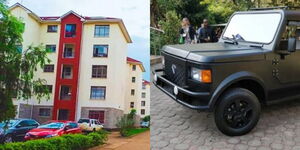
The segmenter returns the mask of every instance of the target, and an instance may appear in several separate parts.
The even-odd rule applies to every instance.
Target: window
[[[92,78],[106,78],[107,76],[107,66],[103,65],[93,65],[92,68]]]
[[[74,44],[65,44],[64,49],[63,57],[66,58],[74,58],[74,48],[75,48]]]
[[[141,109],[141,115],[145,115],[145,109]]]
[[[49,52],[56,52],[56,45],[46,45],[46,51]]]
[[[72,72],[73,68],[72,70],[73,67],[69,65],[63,65],[63,69],[62,76],[63,79],[72,79]]]
[[[132,83],[135,83],[136,78],[134,77],[132,77]]]
[[[142,98],[146,98],[146,93],[144,91],[142,94]]]
[[[65,37],[75,37],[76,35],[76,24],[67,24],[65,30]]]
[[[57,32],[58,26],[56,25],[48,25],[47,30],[47,32]]]
[[[132,67],[132,71],[135,71],[136,69],[136,65],[133,65]]]
[[[93,52],[93,57],[107,57],[108,55],[108,45],[94,45]]]
[[[62,87],[61,85],[60,99],[63,100],[70,100],[71,98],[71,86],[69,86],[63,85]]]
[[[145,106],[146,101],[145,103],[145,101],[141,101],[141,106]]]
[[[132,96],[135,95],[135,90],[133,89],[131,89],[131,94]]]
[[[44,68],[44,72],[54,72],[54,65],[52,64],[48,65],[45,65]]]
[[[59,109],[58,112],[58,120],[69,120],[69,110],[65,109]]]
[[[90,99],[105,99],[106,93],[106,87],[96,86],[92,86],[91,88]]]
[[[72,130],[72,128],[78,128],[78,124],[76,123],[68,123],[68,124]]]
[[[50,116],[51,109],[49,108],[40,108],[39,111],[39,116],[47,117]]]
[[[89,118],[92,119],[97,119],[100,123],[104,123],[105,119],[105,111],[89,111]]]
[[[110,30],[109,25],[96,25],[95,27],[94,36],[97,37],[109,37],[109,28]]]
[[[142,89],[146,90],[144,89],[146,89],[146,85],[144,84],[142,84]]]
[[[130,102],[130,108],[134,108],[134,102]]]

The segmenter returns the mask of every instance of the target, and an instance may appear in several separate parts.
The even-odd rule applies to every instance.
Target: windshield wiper
[[[233,45],[238,45],[238,40],[237,42],[236,38],[231,38],[224,36],[223,39],[228,40],[230,41],[225,41],[226,43],[235,44]]]

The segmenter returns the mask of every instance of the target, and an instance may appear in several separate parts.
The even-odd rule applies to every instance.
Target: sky
[[[143,79],[150,80],[150,32],[149,28],[150,22],[150,0],[7,0],[9,6],[10,6],[18,2],[20,3],[35,13],[39,16],[60,16],[72,10],[81,15],[86,16],[99,16],[120,18],[123,19],[125,25],[132,39],[133,43],[128,45],[128,56],[143,62],[146,71],[143,75]]]

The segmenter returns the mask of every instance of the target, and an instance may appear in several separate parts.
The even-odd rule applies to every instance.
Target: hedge
[[[34,140],[23,142],[7,143],[9,144],[0,145],[0,150],[83,150],[96,146],[104,144],[107,140],[107,135],[109,134],[105,131],[97,131],[99,132],[94,132],[87,135],[79,134],[69,134],[58,137],[51,138],[47,139],[42,139]]]

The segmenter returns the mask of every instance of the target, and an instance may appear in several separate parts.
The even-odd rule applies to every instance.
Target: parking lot
[[[227,149],[229,150],[233,149],[240,150],[274,150],[280,149],[289,150],[300,150],[300,100],[297,100],[271,106],[263,107],[261,117],[259,122],[255,129],[246,135],[238,137],[228,137],[219,132],[214,123],[213,114],[208,112],[198,112],[185,107],[177,103],[162,92],[153,85],[151,87],[151,149],[155,150],[161,149],[165,150],[170,149],[184,150],[182,149],[197,150],[223,150]],[[160,67],[158,65],[154,65],[152,69]]]

